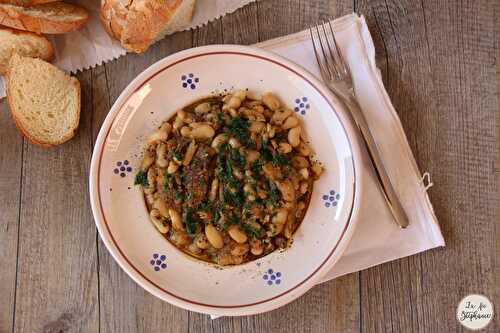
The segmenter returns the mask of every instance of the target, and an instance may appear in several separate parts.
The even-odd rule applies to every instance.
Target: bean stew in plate
[[[204,98],[181,109],[147,138],[143,160],[134,182],[142,187],[151,222],[171,243],[184,252],[199,259],[222,265],[238,265],[266,255],[277,249],[284,249],[291,243],[293,234],[302,221],[310,200],[314,180],[318,179],[323,170],[319,163],[312,160],[312,151],[304,139],[299,118],[272,93],[266,93],[259,99],[250,98],[245,90],[238,90],[221,96]]]

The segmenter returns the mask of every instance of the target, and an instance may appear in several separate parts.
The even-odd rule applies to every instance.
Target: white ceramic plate
[[[248,315],[272,310],[297,298],[316,284],[323,274],[329,271],[345,249],[353,231],[361,186],[356,174],[360,167],[358,146],[354,129],[345,114],[335,103],[330,92],[317,80],[302,68],[276,55],[254,48],[239,46],[217,45],[190,49],[170,56],[156,63],[142,73],[125,89],[112,108],[99,132],[92,159],[90,177],[90,194],[93,213],[101,238],[116,261],[138,284],[159,298],[186,309],[218,315]],[[221,269],[183,254],[158,233],[149,220],[140,189],[133,186],[134,176],[140,162],[144,138],[163,120],[170,118],[178,109],[202,97],[233,88],[248,89],[254,93],[274,92],[301,118],[311,145],[326,170],[319,181],[315,182],[311,202],[304,219],[295,235],[293,245],[284,252],[278,251],[250,263]]]

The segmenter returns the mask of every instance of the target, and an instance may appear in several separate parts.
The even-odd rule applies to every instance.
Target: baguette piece
[[[17,126],[27,139],[34,143],[45,147],[49,147],[61,144],[72,138],[75,134],[79,123],[81,103],[80,83],[77,79],[68,75],[56,67],[42,60],[14,54],[10,60],[7,75],[7,99],[12,116]]]
[[[125,49],[138,53],[142,53],[152,44],[169,34],[174,32],[188,25],[192,18],[196,0],[103,0],[101,8],[101,20],[105,28],[111,36],[119,40]]]
[[[31,6],[39,4],[54,2],[59,1],[61,0],[0,0],[0,4],[10,4],[14,5],[28,7],[26,6]]]
[[[54,56],[54,50],[52,44],[46,37],[30,32],[23,31],[7,28],[0,27],[0,74],[6,74],[7,69],[10,58],[15,53],[19,54],[19,55],[42,59],[48,61],[52,60]]]
[[[21,30],[31,31],[37,33],[57,34],[70,32],[78,29],[88,21],[89,17],[88,12],[82,7],[75,5],[62,2],[54,2],[25,7],[6,4],[0,4],[0,24],[9,27]]]

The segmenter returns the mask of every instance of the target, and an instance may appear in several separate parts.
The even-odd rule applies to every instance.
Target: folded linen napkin
[[[341,258],[330,271],[322,278],[321,282],[326,282],[339,276],[358,271],[386,262],[412,255],[433,248],[445,245],[441,232],[426,191],[431,184],[424,184],[425,177],[421,176],[398,116],[392,105],[381,79],[380,73],[375,63],[375,51],[372,39],[363,16],[351,14],[332,21],[333,28],[339,46],[346,57],[351,70],[358,100],[373,133],[389,175],[408,215],[410,224],[406,229],[401,229],[393,219],[379,186],[366,151],[363,157],[364,167],[359,177],[365,177],[365,188],[362,194],[357,226],[351,241]],[[278,54],[302,66],[321,79],[319,68],[317,64],[309,33],[305,31],[260,43],[255,46]],[[213,320],[219,316],[210,316]]]

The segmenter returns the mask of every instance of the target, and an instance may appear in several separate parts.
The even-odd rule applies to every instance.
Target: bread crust
[[[32,143],[40,146],[44,148],[50,148],[64,143],[68,141],[73,138],[76,134],[79,124],[80,120],[81,104],[81,89],[80,82],[75,77],[71,77],[71,84],[75,87],[77,94],[77,109],[76,122],[72,129],[60,140],[52,142],[46,142],[38,139],[30,134],[24,127],[21,121],[15,114],[12,110],[14,109],[14,103],[10,89],[11,87],[10,83],[11,77],[11,67],[10,65],[6,75],[6,88],[7,102],[9,106],[9,111],[14,121],[16,126],[23,135],[28,141]]]
[[[88,13],[83,7],[71,4],[60,2],[48,3],[36,5],[27,8],[20,6],[0,4],[0,24],[16,29],[34,32],[38,34],[44,33],[51,34],[58,34],[70,32],[78,29],[88,21],[89,17]],[[32,11],[37,10],[41,12],[52,9],[55,8],[70,11],[80,17],[72,21],[63,21],[47,18],[49,17],[37,17],[30,14],[28,10]]]
[[[17,35],[23,37],[27,37],[34,38],[38,39],[40,43],[44,44],[44,48],[43,52],[44,54],[39,58],[47,61],[51,61],[54,57],[54,49],[52,44],[46,37],[32,32],[13,29],[5,27],[0,27],[0,31],[6,31],[14,35]],[[0,74],[6,74],[8,66],[8,63],[0,63]],[[29,56],[34,57],[34,52],[30,54],[20,54],[24,56]],[[16,51],[15,50],[11,50],[11,54]],[[1,39],[0,43],[4,43]]]
[[[61,1],[59,0],[0,0],[0,4],[10,4],[14,5],[28,7],[26,6],[31,6],[39,4],[54,2]]]
[[[120,41],[123,47],[130,51],[138,53],[142,53],[152,44],[156,41],[158,36],[169,22],[176,11],[182,4],[183,0],[103,0],[101,8],[101,21],[110,35]]]

